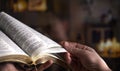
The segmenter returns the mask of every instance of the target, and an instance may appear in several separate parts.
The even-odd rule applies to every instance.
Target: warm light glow
[[[16,3],[14,4],[13,5],[14,12],[16,12],[18,8],[17,9],[17,4]]]
[[[109,39],[107,39],[107,42],[106,42],[104,47],[108,48],[112,46],[112,41]]]
[[[99,52],[100,51],[103,51],[104,49],[105,44],[103,40],[102,39],[98,47]]]
[[[46,2],[48,1],[44,0],[29,0],[28,5],[28,10],[33,11],[46,11],[47,10],[47,6]]]
[[[25,10],[27,7],[27,5],[25,1],[23,0],[19,0],[18,3],[18,9],[20,12]]]
[[[106,43],[104,40],[101,40],[99,44],[97,46],[98,53],[99,51],[101,55],[106,57],[110,56],[108,57],[120,57],[120,44],[115,37],[113,38],[111,39],[113,40],[107,39]]]
[[[14,12],[21,12],[26,10],[27,8],[27,2],[24,0],[18,0],[18,2],[13,4]]]

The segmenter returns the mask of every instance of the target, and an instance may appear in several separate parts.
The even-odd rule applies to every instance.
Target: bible
[[[36,65],[44,63],[49,60],[53,60],[53,62],[66,68],[67,68],[68,65],[67,65],[62,57],[60,57],[59,53],[63,53],[68,52],[63,48],[62,47],[62,46],[52,40],[39,32],[38,32],[30,27],[19,21],[13,17],[4,12],[1,12],[0,15],[0,62],[7,62],[5,61],[18,62],[23,63],[29,65]]]

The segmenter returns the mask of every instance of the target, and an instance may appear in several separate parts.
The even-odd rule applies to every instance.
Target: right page
[[[56,56],[49,54],[52,53],[60,53],[65,52],[67,51],[58,44],[53,41],[45,36],[37,32],[31,28],[17,20],[9,15],[3,12],[1,12],[0,15],[0,22],[3,22],[1,23],[0,24],[0,28],[17,44],[27,53],[28,53],[28,55],[32,57],[33,62],[34,62],[45,55],[47,55],[54,58],[58,58]]]

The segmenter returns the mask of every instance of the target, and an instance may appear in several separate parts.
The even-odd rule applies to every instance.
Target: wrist
[[[102,66],[98,68],[98,71],[113,71],[107,66]]]
[[[112,71],[105,62],[105,61],[101,59],[102,60],[97,63],[99,63],[98,66],[98,71]]]

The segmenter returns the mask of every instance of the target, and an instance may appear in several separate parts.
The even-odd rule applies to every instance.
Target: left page
[[[19,46],[18,46],[10,39],[8,39],[10,38],[6,36],[8,35],[5,35],[0,29],[0,62],[12,61],[13,62],[19,62],[27,64],[31,63],[31,61],[28,55],[24,52],[22,52],[24,51],[20,49]]]
[[[0,15],[0,22],[3,22],[1,23],[0,23],[0,27],[13,41],[17,43],[16,44],[20,46],[21,48],[22,49],[29,55],[32,57],[33,61],[35,61],[40,58],[40,57],[46,55],[46,53],[49,57],[50,53],[62,53],[67,51],[58,44],[53,41],[45,36],[41,34],[37,34],[39,33],[34,31],[36,30],[33,29],[21,22],[9,15],[3,12],[1,12]],[[55,55],[54,57],[56,57]]]
[[[60,57],[60,54],[67,52],[64,48],[55,42],[51,39],[31,28],[23,23],[19,21],[13,17],[9,15],[4,12],[1,12],[0,15],[0,27],[2,30],[4,32],[18,45],[20,46],[22,50],[24,50],[30,57],[31,55],[31,58],[33,62],[32,64],[36,65],[39,64],[44,63],[49,60],[53,60],[54,63],[66,68],[68,68],[68,67],[64,60],[63,61],[63,57]]]

